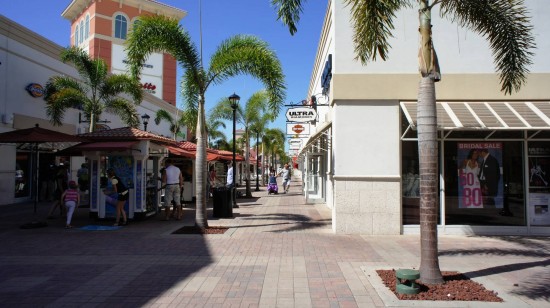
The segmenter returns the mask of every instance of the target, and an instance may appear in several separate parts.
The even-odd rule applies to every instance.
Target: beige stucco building
[[[410,8],[397,13],[388,61],[373,61],[364,67],[355,58],[349,8],[340,0],[330,0],[328,6],[311,77],[308,97],[317,103],[318,120],[311,128],[311,134],[299,151],[304,180],[304,193],[309,202],[324,202],[333,212],[333,230],[337,233],[354,233],[374,235],[412,233],[419,233],[418,158],[416,128],[416,103],[419,81],[417,53],[419,43],[417,10]],[[433,35],[443,78],[436,85],[440,158],[440,209],[439,222],[440,232],[451,234],[546,234],[550,232],[550,216],[548,209],[550,198],[550,104],[550,61],[546,55],[550,52],[550,22],[547,17],[550,12],[544,0],[526,0],[534,28],[533,32],[537,45],[526,83],[519,92],[507,96],[500,90],[499,77],[495,72],[491,51],[485,39],[433,13]],[[486,163],[480,158],[475,159],[478,171],[467,174],[463,166],[471,149],[478,157],[484,147],[498,160],[500,172],[497,195],[488,197],[477,181],[485,182],[479,171]],[[462,182],[466,174],[478,186],[468,186]]]

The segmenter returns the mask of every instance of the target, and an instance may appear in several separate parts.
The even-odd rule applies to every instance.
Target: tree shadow
[[[278,230],[272,230],[268,232],[281,233],[297,231],[302,231],[310,229],[315,229],[321,227],[329,226],[333,220],[329,219],[312,219],[308,216],[299,214],[265,214],[267,215],[255,216],[243,219],[266,220],[283,220],[287,222],[275,223],[276,224],[255,225],[251,225],[255,227],[259,226],[278,225],[292,225],[292,226]]]
[[[504,236],[502,237],[485,237],[504,241],[516,243],[526,248],[508,248],[504,249],[496,248],[462,249],[454,249],[440,250],[439,256],[470,256],[477,255],[486,257],[491,255],[496,256],[511,256],[541,258],[547,259],[520,263],[501,265],[463,273],[465,275],[471,278],[482,277],[534,268],[541,268],[539,272],[535,275],[530,277],[525,277],[522,282],[515,286],[517,288],[511,291],[512,294],[520,295],[535,300],[548,300],[550,296],[548,285],[550,285],[550,272],[547,268],[550,264],[550,254],[545,246],[550,242],[549,238],[536,237],[532,238]]]

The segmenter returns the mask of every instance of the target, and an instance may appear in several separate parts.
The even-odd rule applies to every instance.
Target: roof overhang
[[[550,102],[545,101],[541,102],[514,102],[493,101],[489,102],[436,102],[437,122],[437,126],[438,130],[538,130],[550,128]],[[410,129],[416,129],[417,125],[417,101],[410,102],[400,102],[401,107],[405,116],[408,120]]]

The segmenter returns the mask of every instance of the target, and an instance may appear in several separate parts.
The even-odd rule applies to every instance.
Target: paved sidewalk
[[[515,237],[461,237],[441,236],[439,242],[441,270],[461,271],[498,293],[506,302],[495,304],[472,302],[400,302],[390,295],[374,273],[374,269],[409,268],[419,265],[419,236],[369,236],[333,234],[331,228],[331,211],[323,205],[306,205],[298,183],[294,181],[288,194],[267,195],[263,186],[260,192],[253,191],[254,199],[238,199],[240,207],[234,210],[234,218],[215,219],[211,217],[212,209],[208,211],[210,225],[231,227],[224,235],[174,235],[170,233],[185,225],[193,225],[195,212],[193,208],[186,208],[184,221],[162,221],[163,215],[136,222],[115,231],[85,231],[77,229],[65,230],[63,219],[48,220],[49,227],[24,230],[17,226],[32,219],[32,204],[0,206],[0,307],[290,307],[373,307],[394,306],[461,307],[550,307],[550,242],[549,238]],[[98,224],[87,217],[87,209],[78,209],[73,225]],[[40,203],[38,217],[44,219],[50,204]]]

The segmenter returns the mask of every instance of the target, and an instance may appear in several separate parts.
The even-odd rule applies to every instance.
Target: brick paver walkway
[[[0,307],[7,307],[214,307],[363,307],[400,306],[487,306],[481,303],[443,303],[399,302],[384,295],[372,272],[377,268],[411,268],[419,265],[419,236],[370,236],[333,234],[331,228],[331,210],[324,205],[306,205],[298,183],[294,182],[289,194],[269,195],[264,191],[253,192],[254,199],[238,199],[240,207],[234,210],[234,218],[213,219],[209,209],[209,225],[214,226],[229,226],[229,231],[222,235],[173,235],[173,231],[184,225],[193,225],[194,209],[186,208],[184,221],[161,221],[163,215],[136,222],[117,231],[102,231],[64,230],[62,219],[50,220],[47,228],[24,230],[17,226],[32,218],[32,205],[23,204],[0,207]],[[497,307],[549,307],[550,261],[550,241],[546,238],[508,237],[440,237],[441,269],[462,271],[499,293],[506,301]],[[79,209],[74,225],[98,224],[87,218],[86,209]],[[38,217],[44,217],[50,204],[40,203]]]

